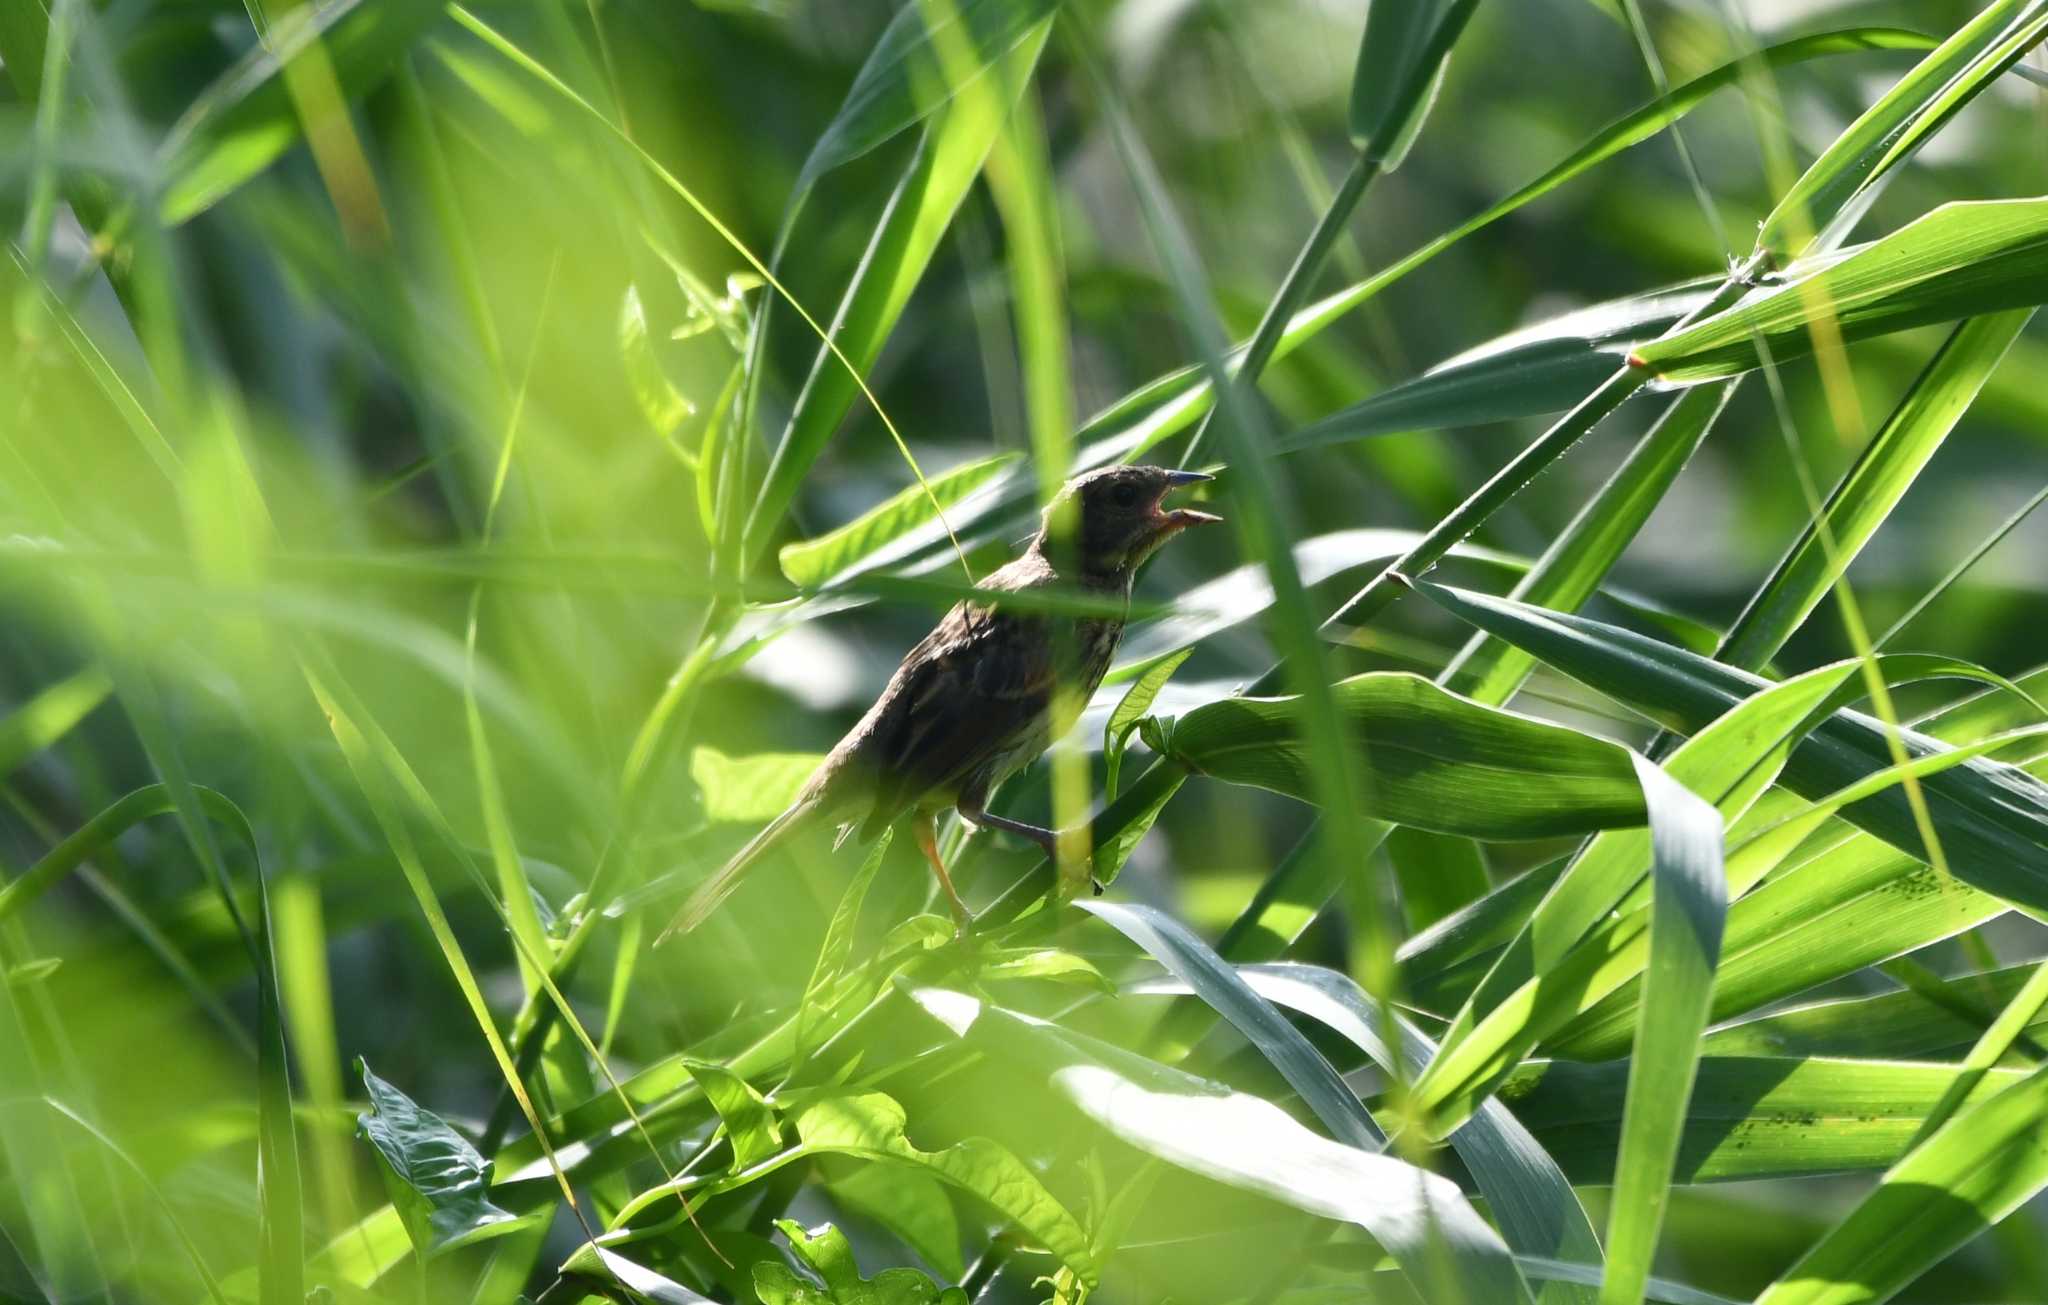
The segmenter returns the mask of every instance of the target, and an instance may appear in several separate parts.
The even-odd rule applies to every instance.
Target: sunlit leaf
[[[358,1064],[371,1109],[357,1117],[358,1131],[374,1148],[389,1196],[400,1213],[415,1247],[427,1255],[519,1230],[521,1223],[514,1215],[494,1205],[489,1198],[492,1165],[439,1116],[420,1107],[401,1092],[379,1078],[359,1059]]]
[[[871,1279],[862,1278],[850,1244],[838,1229],[829,1225],[807,1232],[796,1222],[785,1219],[776,1222],[800,1260],[822,1281],[815,1286],[784,1266],[764,1263],[754,1267],[754,1284],[763,1305],[967,1305],[967,1293],[956,1287],[942,1288],[922,1273],[910,1268],[886,1269]]]

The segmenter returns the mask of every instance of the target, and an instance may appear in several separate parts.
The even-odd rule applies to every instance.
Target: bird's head
[[[1173,489],[1213,479],[1207,474],[1148,466],[1118,465],[1093,471],[1069,481],[1046,511],[1040,542],[1077,559],[1084,574],[1127,577],[1165,541],[1190,526],[1221,521],[1219,517],[1193,509],[1164,507],[1163,500]]]

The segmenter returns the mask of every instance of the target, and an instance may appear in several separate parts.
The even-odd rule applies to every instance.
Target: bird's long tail
[[[824,804],[817,797],[805,796],[786,809],[736,852],[718,871],[692,891],[675,916],[654,942],[657,947],[676,934],[693,930],[718,908],[769,851],[822,816]]]

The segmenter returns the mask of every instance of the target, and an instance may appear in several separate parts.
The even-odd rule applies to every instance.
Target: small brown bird
[[[768,851],[802,828],[839,825],[841,839],[856,828],[865,843],[906,813],[963,933],[971,920],[936,849],[935,816],[950,805],[972,826],[1002,829],[1029,839],[1054,855],[1054,831],[987,813],[984,806],[997,786],[1026,767],[1070,726],[1107,671],[1122,633],[1135,571],[1168,539],[1189,526],[1221,520],[1205,512],[1162,506],[1171,489],[1211,479],[1205,474],[1146,466],[1112,466],[1070,480],[1044,514],[1044,523],[1022,556],[991,574],[976,587],[995,595],[1061,587],[1118,601],[1116,615],[1068,616],[1005,609],[1000,598],[961,601],[906,656],[873,706],[830,752],[790,806],[693,892],[657,943],[706,919]]]

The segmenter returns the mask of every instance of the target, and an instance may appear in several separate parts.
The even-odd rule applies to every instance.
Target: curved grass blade
[[[929,116],[951,101],[965,82],[981,76],[988,67],[1025,39],[1031,28],[1055,10],[1060,0],[905,0],[878,39],[833,118],[808,155],[792,190],[803,197],[822,174],[864,155]]]
[[[1323,1217],[1358,1223],[1395,1257],[1428,1300],[1529,1301],[1528,1291],[1498,1235],[1482,1221],[1451,1182],[1398,1160],[1323,1139],[1265,1101],[1039,1020],[993,1007],[963,993],[922,988],[911,994],[920,1005],[968,1046],[1047,1078],[1056,1094],[1119,1139],[1193,1173],[1255,1192]]]
[[[1146,905],[1084,900],[1075,904],[1106,922],[1164,966],[1256,1046],[1337,1140],[1362,1150],[1376,1151],[1385,1146],[1387,1136],[1332,1066],[1301,1033],[1208,945],[1172,917]]]
[[[1986,1013],[2009,1003],[2039,969],[2035,964],[2021,964],[1990,972],[1965,974],[1939,980],[1931,993],[1905,988],[1872,996],[1823,1000],[1748,1018],[1716,1029],[1706,1037],[1702,1050],[1710,1056],[1844,1057],[1871,1060],[1937,1059],[1967,1047],[1983,1030]],[[2026,1031],[2048,1024],[2048,1011],[2029,1019]],[[2033,1041],[2023,1029],[2021,1040]]]
[[[1962,1112],[1893,1167],[1873,1192],[1758,1298],[1758,1305],[1839,1305],[1888,1299],[1929,1268],[2008,1215],[2048,1185],[2048,1065]]]
[[[1129,737],[1139,726],[1141,720],[1151,709],[1165,685],[1193,651],[1192,646],[1167,654],[1151,663],[1119,701],[1105,722],[1102,738],[1102,751],[1105,767],[1104,791],[1111,799],[1116,796],[1121,763]]]
[[[1640,755],[1631,754],[1643,787],[1652,838],[1650,938],[1642,1008],[1631,1066],[1607,1237],[1608,1269],[1600,1294],[1601,1305],[1633,1305],[1642,1300],[1663,1219],[1710,1000],[1727,907],[1727,886],[1723,875],[1721,818],[1718,811]]]

